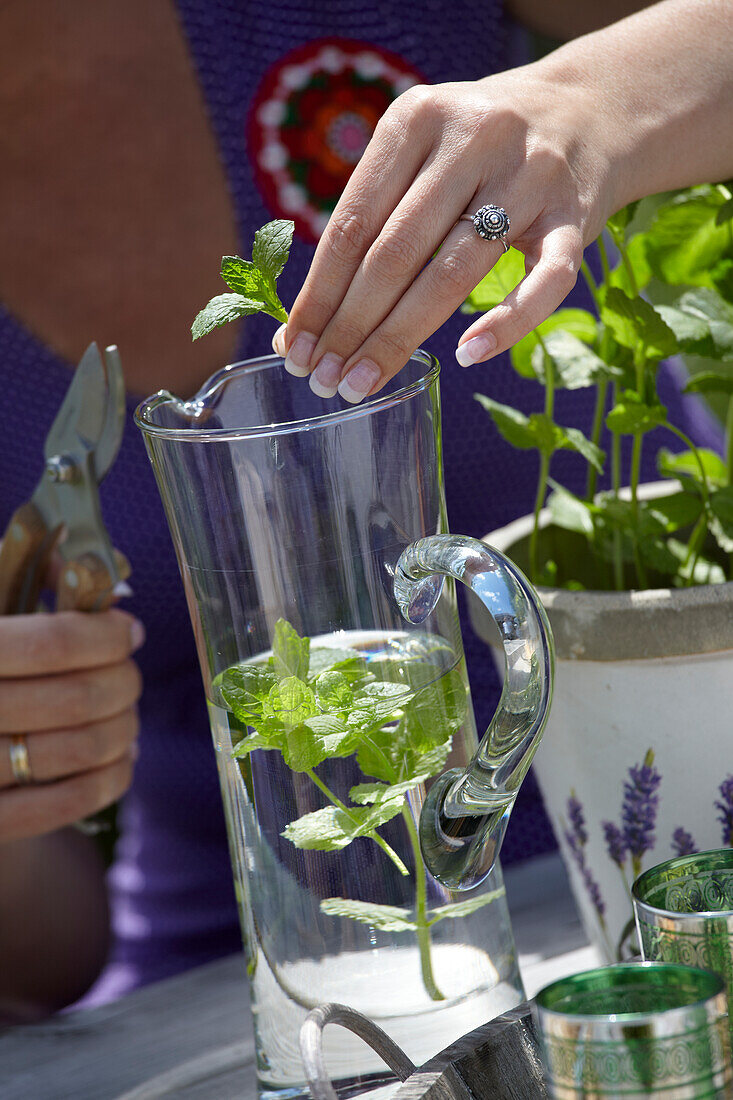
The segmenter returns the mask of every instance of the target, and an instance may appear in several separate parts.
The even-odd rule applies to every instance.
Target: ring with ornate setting
[[[33,783],[33,779],[25,735],[21,734],[11,735],[9,750],[11,768],[15,780],[18,785]]]
[[[505,239],[510,227],[510,220],[504,208],[491,204],[480,207],[474,214],[462,214],[459,220],[471,221],[478,235],[487,240],[500,240],[505,252],[509,249]]]

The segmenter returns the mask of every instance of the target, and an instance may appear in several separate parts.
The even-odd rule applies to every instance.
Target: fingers
[[[83,726],[106,720],[122,713],[137,703],[142,687],[141,676],[135,663],[129,659],[123,662],[97,669],[66,673],[33,679],[0,680],[0,734],[25,733]]]
[[[405,296],[453,226],[473,194],[473,186],[458,172],[449,172],[450,188],[445,187],[446,164],[442,161],[439,168],[432,162],[419,172],[417,179],[391,215],[378,239],[370,246],[354,276],[341,304],[325,328],[312,354],[310,387],[322,397],[334,396],[340,379],[346,374],[345,361],[354,366],[361,358],[372,362],[371,349],[364,344],[372,334],[379,332],[387,353],[404,354],[401,366],[417,344],[404,353],[403,345],[410,342],[402,328],[397,331],[398,339],[393,349],[390,334],[394,327],[380,326]],[[485,255],[473,264],[480,280],[488,260]],[[381,369],[389,378],[389,363],[377,357]],[[433,263],[446,268],[441,249]],[[457,302],[453,293],[451,300],[454,309]],[[360,355],[352,360],[358,350]]]
[[[137,737],[139,725],[136,709],[132,708],[109,719],[82,727],[27,734],[25,739],[33,783],[45,783],[109,765],[130,751]],[[17,786],[10,762],[10,746],[8,737],[0,737],[0,788]]]
[[[511,347],[535,328],[559,306],[575,284],[583,256],[583,244],[581,232],[577,226],[564,224],[550,229],[545,234],[540,233],[537,248],[537,259],[535,263],[532,251],[528,249],[528,265],[532,267],[527,275],[503,301],[469,327],[461,338],[456,354],[457,361],[463,366],[486,360]]]
[[[0,622],[0,680],[14,678],[37,677],[76,670],[97,668],[123,661],[144,643],[144,630],[141,623],[132,616],[118,609],[91,614],[76,611],[67,611],[49,615],[21,615],[4,617]]]
[[[119,799],[129,786],[132,778],[135,753],[128,749],[120,758],[95,770],[43,785],[37,784],[3,790],[0,794],[0,841],[10,841],[43,834],[69,825],[81,819],[92,816]]]
[[[415,125],[420,112],[413,105],[421,95],[421,89],[414,89],[400,97],[380,121],[359,165],[359,171],[353,174],[342,195],[320,240],[306,280],[292,308],[288,323],[286,368],[296,376],[307,376],[318,333],[322,333],[348,290],[354,275],[370,247],[409,188],[424,161],[432,142],[432,128]]]
[[[414,350],[437,328],[451,316],[503,252],[500,243],[478,241],[472,228],[460,222],[449,234],[438,253],[399,300],[394,308],[367,338],[359,349],[345,364],[337,390],[343,398],[354,403],[375,392],[400,370]]]

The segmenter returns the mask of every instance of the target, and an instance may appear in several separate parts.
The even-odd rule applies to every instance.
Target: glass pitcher
[[[417,1064],[485,1021],[522,1001],[523,993],[497,853],[516,794],[541,735],[551,695],[552,645],[545,615],[526,579],[503,557],[475,540],[447,534],[442,473],[438,363],[419,351],[389,387],[361,405],[345,407],[338,397],[325,401],[288,375],[277,356],[250,361],[220,370],[187,402],[161,391],[136,410],[175,542],[198,649],[221,782],[251,993],[261,1095],[306,1096],[298,1046],[299,1027],[315,1004],[342,1001],[378,1022]],[[459,631],[454,578],[466,582],[491,609],[507,659],[504,692],[490,729],[478,745]],[[329,1037],[326,1050],[329,1073],[342,1096],[371,1090],[385,1080],[379,1058],[345,1031]]]

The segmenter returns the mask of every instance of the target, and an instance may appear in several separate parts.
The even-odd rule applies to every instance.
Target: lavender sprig
[[[719,790],[722,799],[713,803],[719,811],[718,818],[723,827],[722,836],[723,845],[733,846],[733,775],[729,775],[720,785]]]
[[[674,830],[672,837],[672,846],[674,851],[677,856],[683,856],[697,853],[699,850],[691,834],[682,827],[679,827]]]
[[[624,785],[624,797],[622,809],[622,818],[625,841],[632,858],[632,867],[635,875],[641,872],[641,860],[645,852],[649,851],[655,845],[655,830],[659,797],[657,793],[662,777],[653,764],[654,754],[650,748],[645,755],[643,765],[629,768],[629,780]]]
[[[593,877],[586,861],[584,847],[588,839],[584,811],[582,805],[575,795],[575,791],[571,791],[571,795],[566,804],[566,808],[570,822],[571,828],[564,828],[564,836],[583,881],[600,923],[601,927],[605,930],[605,915],[606,907],[597,882]]]
[[[608,853],[611,859],[622,869],[625,861],[628,850],[628,845],[625,834],[615,823],[608,821],[603,821],[602,826],[606,845]]]
[[[566,805],[568,815],[573,833],[582,847],[586,844],[588,837],[583,806],[577,798],[573,789]]]

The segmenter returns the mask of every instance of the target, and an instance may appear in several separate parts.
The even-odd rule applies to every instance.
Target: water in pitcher
[[[515,957],[507,957],[506,945],[512,943],[499,868],[477,889],[458,895],[443,888],[426,872],[418,842],[416,824],[429,782],[447,766],[465,764],[476,745],[464,664],[442,638],[420,633],[351,632],[304,641],[286,656],[300,666],[275,668],[273,653],[231,670],[230,685],[239,685],[246,694],[226,690],[227,672],[215,682],[210,712],[223,793],[251,987],[261,1091],[293,1097],[305,1094],[298,1044],[299,1027],[314,1005],[333,1000],[345,1003],[379,1023],[418,1065],[466,1032],[519,1003],[523,995]],[[324,1034],[327,1069],[343,1096],[390,1079],[382,1062],[363,1042],[341,1028],[331,1027]],[[302,751],[291,757],[310,710],[328,714],[328,755],[312,768]],[[291,683],[293,667],[299,675],[288,749],[265,747],[271,720]],[[257,687],[235,675],[241,669],[270,670]],[[260,748],[242,750],[255,733]]]

